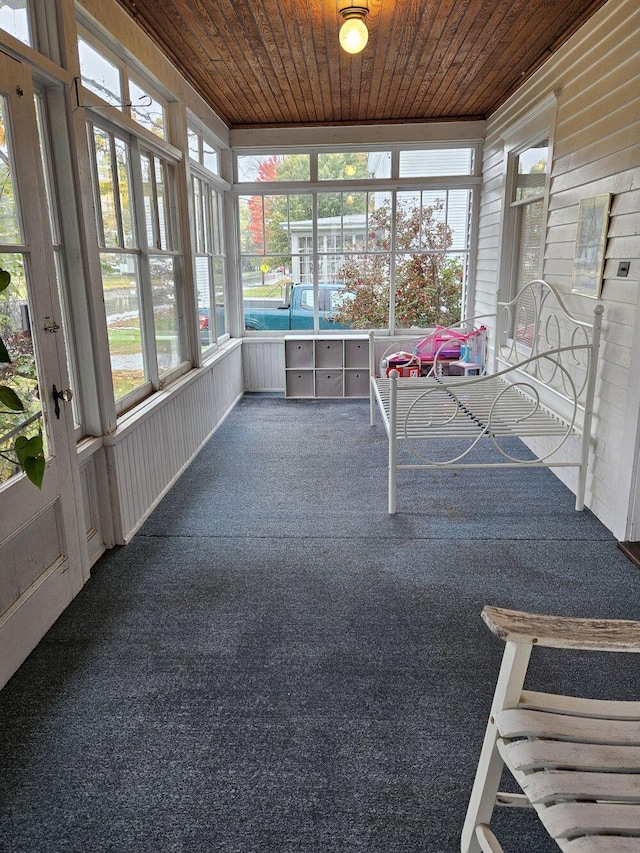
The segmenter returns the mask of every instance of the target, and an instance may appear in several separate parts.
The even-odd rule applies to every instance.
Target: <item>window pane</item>
[[[152,162],[150,156],[142,152],[140,159],[141,165],[142,181],[147,242],[147,246],[153,248],[161,248],[159,244],[157,212],[155,195],[153,183]]]
[[[168,192],[167,183],[167,174],[168,168],[167,164],[155,157],[155,179],[159,224],[159,234],[160,248],[167,250],[173,249],[171,238],[170,215],[169,206],[167,202],[167,196]]]
[[[240,240],[242,253],[248,255],[264,253],[264,219],[263,200],[261,196],[241,196],[239,200]]]
[[[0,337],[4,342],[12,361],[8,364],[0,363],[0,384],[8,383],[19,396],[24,406],[24,411],[13,413],[4,406],[0,406],[0,451],[10,452],[18,434],[32,437],[43,427],[38,379],[30,326],[28,300],[23,255],[17,254],[0,254],[0,268],[10,273],[12,282],[0,294]],[[20,469],[0,456],[0,483],[14,475],[20,473]]]
[[[115,400],[118,400],[145,382],[140,311],[137,257],[131,254],[101,253],[101,262],[103,289]]]
[[[99,232],[102,238],[102,244],[107,247],[134,248],[135,240],[131,207],[129,172],[129,153],[127,144],[122,140],[113,137],[110,133],[94,127],[94,136],[97,188],[100,204],[97,211]]]
[[[320,180],[350,180],[372,178],[388,178],[391,174],[391,152],[385,152],[337,153],[319,153],[318,158],[318,176]]]
[[[203,166],[216,174],[219,174],[218,156],[218,152],[205,140],[203,140]]]
[[[311,194],[293,194],[288,196],[288,222],[283,221],[280,227],[288,229],[288,238],[292,253],[297,251],[296,247],[301,245],[301,236],[305,237],[304,245],[300,250],[304,252],[311,251],[313,240],[312,218],[313,210],[313,200]],[[286,259],[284,259],[285,266],[289,266]]]
[[[367,249],[390,251],[392,216],[392,192],[378,192],[369,194],[367,206],[368,211],[367,224]]]
[[[181,361],[179,341],[179,327],[173,257],[152,256],[150,260],[150,270],[158,367],[160,376],[175,368]]]
[[[137,246],[135,235],[129,173],[129,147],[124,141],[116,138],[114,147],[116,163],[119,196],[118,196],[122,230],[122,244],[124,248],[133,248]]]
[[[199,144],[200,136],[194,131],[189,128],[187,132],[188,148],[188,153],[190,158],[196,162],[200,162],[200,151]]]
[[[58,224],[57,212],[54,208],[53,198],[55,185],[52,176],[51,160],[50,156],[51,146],[48,139],[48,135],[45,131],[46,124],[45,119],[46,113],[43,99],[40,94],[35,94],[34,99],[40,151],[44,169],[46,199],[47,203],[48,220],[50,225],[52,241],[55,245],[60,243],[60,230]]]
[[[517,171],[515,189],[515,200],[520,200],[544,194],[545,190],[548,167],[548,158],[549,152],[548,141],[546,139],[524,151],[517,158]]]
[[[359,254],[344,255],[333,261],[336,270],[334,279],[342,282],[342,286],[332,299],[333,305],[339,305],[333,315],[333,326],[340,324],[355,329],[388,328],[389,321],[390,273],[390,257],[386,254],[365,253]]]
[[[310,179],[310,154],[272,154],[270,155],[239,155],[237,159],[238,177],[239,182],[301,181]]]
[[[213,259],[214,275],[215,311],[215,324],[216,336],[219,338],[225,334],[227,330],[226,323],[226,298],[225,294],[226,272],[225,258],[217,256]]]
[[[219,193],[209,188],[211,227],[211,233],[208,237],[207,247],[215,254],[224,254],[224,245],[221,208],[222,204],[222,195]]]
[[[114,247],[119,245],[118,226],[118,216],[116,208],[116,199],[112,169],[111,142],[110,134],[94,127],[94,139],[95,145],[97,178],[100,208],[97,212],[99,233],[102,229],[102,244],[106,247]]]
[[[171,233],[170,224],[167,219],[169,212],[166,202],[166,182],[165,163],[152,155],[143,152],[140,159],[141,163],[147,243],[150,248],[168,250],[172,248],[170,237]]]
[[[542,199],[516,208],[517,255],[518,259],[516,271],[516,286],[518,291],[530,281],[539,277],[541,269],[541,256],[543,220],[543,211],[544,203]]]
[[[0,0],[0,28],[4,30],[25,44],[33,46],[31,38],[27,8],[27,0]]]
[[[245,232],[242,261],[246,328],[262,329],[313,328],[303,313],[303,301],[310,299],[309,289],[298,289],[296,285],[317,285],[319,328],[389,328],[392,273],[396,293],[395,324],[421,328],[437,322],[455,322],[460,316],[462,290],[467,267],[471,190],[466,190],[348,191],[317,192],[314,218],[313,195],[279,196],[269,195],[246,197],[241,219]],[[290,229],[290,253],[285,255],[245,251],[253,245],[249,234],[275,232],[279,229]],[[286,303],[286,282],[294,282],[294,297],[289,310],[266,310],[267,304],[258,305],[258,296]],[[284,211],[284,198],[288,200],[288,227]],[[395,232],[395,254],[391,255],[392,233]]]
[[[426,177],[456,175],[471,175],[473,171],[473,156],[474,150],[470,148],[446,148],[440,149],[409,150],[400,152],[399,177]]]
[[[153,133],[161,138],[166,138],[165,115],[164,108],[161,103],[154,99],[141,87],[133,80],[129,78],[129,87],[131,106],[131,117],[140,124]]]
[[[439,191],[431,192],[399,193],[396,220],[396,246],[399,251],[395,259],[395,323],[400,328],[424,328],[437,324],[448,325],[460,319],[462,288],[466,256],[450,253],[455,240],[451,222],[457,223],[463,230],[467,215],[469,199],[469,191]],[[457,238],[461,249],[467,250],[465,229]]]
[[[108,60],[91,45],[79,37],[78,44],[80,65],[83,85],[107,102],[122,109],[122,94],[120,72],[119,68]]]
[[[195,235],[196,253],[203,254],[207,252],[207,242],[206,238],[207,230],[205,227],[206,220],[205,209],[205,198],[201,181],[196,178],[192,178],[192,184],[195,219]]]
[[[448,190],[447,195],[447,224],[449,231],[449,248],[466,250],[468,247],[471,210],[471,192],[467,190]]]
[[[290,254],[289,220],[289,206],[287,196],[271,196],[264,196],[265,251],[270,254],[279,253],[286,255]]]
[[[204,349],[212,345],[215,340],[215,332],[214,319],[211,315],[211,278],[208,257],[196,257],[196,274],[198,305],[198,314],[199,330],[201,347]]]
[[[21,242],[17,197],[15,193],[15,184],[12,165],[8,147],[8,130],[5,118],[5,102],[0,97],[0,244],[16,244]]]
[[[199,317],[201,346],[205,348],[215,343],[222,335],[226,334],[226,273],[220,214],[221,196],[204,181],[194,179],[194,202],[196,207],[197,235],[198,252],[202,257],[196,257],[196,270],[198,286]],[[215,310],[212,315],[212,304]]]

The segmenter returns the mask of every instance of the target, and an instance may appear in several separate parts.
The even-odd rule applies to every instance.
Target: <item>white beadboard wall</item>
[[[248,392],[284,392],[285,367],[284,352],[284,344],[282,339],[256,338],[247,337],[243,339],[242,351],[244,375],[244,389]]]
[[[570,293],[579,199],[608,191],[613,195],[602,297],[605,311],[595,414],[595,431],[586,503],[619,540],[629,538],[638,426],[640,386],[634,366],[640,363],[638,283],[640,275],[640,130],[640,64],[637,57],[640,34],[640,4],[635,0],[609,0],[519,91],[488,120],[484,152],[477,266],[476,311],[493,309],[497,287],[504,185],[503,145],[510,128],[555,91],[558,95],[543,276],[564,294],[570,310],[587,319],[592,311],[593,301]],[[617,278],[618,261],[632,261],[628,278]],[[564,470],[562,479],[573,489],[577,474],[572,470]]]
[[[199,370],[191,372],[165,395],[157,393],[147,407],[142,407],[129,419],[124,418],[116,432],[104,439],[110,483],[115,542],[122,545],[128,541],[172,484],[192,460],[238,401],[243,392],[241,341],[237,340]]]

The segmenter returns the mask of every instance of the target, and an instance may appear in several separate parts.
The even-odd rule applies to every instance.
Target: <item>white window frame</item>
[[[81,85],[80,80],[78,86],[82,93],[82,104],[97,110],[101,107],[108,111],[102,114],[120,123],[122,117],[130,122],[130,132],[147,135],[161,144],[169,144],[168,100],[148,78],[143,70],[130,64],[109,47],[87,27],[78,21],[77,30],[77,38],[86,42],[106,60],[116,67],[120,73],[121,103],[111,104],[89,89]],[[149,130],[133,116],[129,85],[130,79],[162,108],[164,116],[163,121],[164,137]]]
[[[284,195],[304,192],[313,195],[313,205],[316,212],[318,194],[336,192],[391,192],[393,207],[392,219],[395,223],[395,192],[404,190],[441,191],[463,189],[470,190],[468,245],[464,252],[451,251],[446,254],[465,254],[467,259],[465,281],[462,293],[463,305],[473,291],[473,284],[470,280],[474,272],[474,257],[477,238],[478,197],[482,179],[481,140],[462,139],[410,143],[329,145],[315,146],[294,146],[236,147],[233,152],[234,194],[237,209],[238,197],[256,195]],[[254,154],[259,156],[309,153],[310,159],[311,181],[237,183],[237,157]],[[319,181],[317,163],[319,153],[363,152],[391,151],[391,178],[374,178],[353,180]],[[400,151],[454,149],[465,148],[474,150],[470,175],[399,178]],[[394,264],[391,263],[390,279],[389,332],[395,333],[395,303]],[[317,257],[320,253],[318,248],[313,254],[313,268],[317,307],[318,303],[317,285],[318,271]],[[282,333],[245,330],[244,335],[277,335]],[[317,219],[314,213],[314,245],[318,246]],[[316,310],[314,320],[314,334],[319,333],[319,314]],[[395,260],[395,245],[393,240],[389,256]],[[237,243],[239,251],[240,239],[238,232]],[[239,279],[238,286],[242,291],[242,283]]]
[[[169,146],[163,146],[159,138],[150,133],[141,134],[132,132],[130,121],[124,129],[117,123],[104,119],[97,111],[87,110],[87,125],[89,133],[89,145],[93,174],[94,193],[98,192],[92,127],[98,127],[101,131],[111,134],[128,145],[130,158],[130,187],[135,243],[134,247],[105,245],[100,239],[102,232],[101,222],[97,222],[97,228],[100,253],[135,255],[138,259],[139,310],[141,327],[145,381],[137,388],[115,401],[116,414],[121,415],[154,392],[160,390],[190,369],[192,364],[188,357],[188,344],[183,321],[183,305],[184,295],[182,253],[179,241],[179,230],[176,202],[175,176],[167,179],[167,202],[170,233],[166,235],[170,241],[165,249],[148,245],[140,157],[141,150],[165,161],[174,169],[178,162]],[[150,259],[155,256],[169,256],[174,258],[176,298],[179,321],[179,339],[180,361],[173,369],[160,375],[158,366],[150,273]],[[145,129],[136,124],[136,128]]]
[[[213,331],[212,342],[203,349],[200,342],[200,331],[198,327],[199,345],[205,357],[229,339],[229,280],[224,218],[225,214],[224,194],[229,188],[227,184],[208,170],[203,165],[190,160],[190,182],[196,179],[208,189],[208,198],[205,204],[203,227],[206,233],[207,250],[201,251],[198,246],[198,214],[195,208],[195,198],[191,182],[190,194],[193,211],[192,216],[193,227],[191,236],[194,261],[194,281],[197,285],[197,274],[195,266],[197,258],[206,258],[209,274],[209,322]],[[215,263],[221,258],[224,268],[222,286],[224,296],[225,318],[225,329],[218,331],[215,319],[215,303],[217,288],[217,279],[215,275]],[[211,207],[212,202],[218,205],[217,215],[218,231],[216,236]]]
[[[557,107],[557,93],[551,93],[503,134],[503,179],[504,191],[502,213],[501,248],[498,273],[498,284],[503,302],[516,296],[516,277],[518,262],[517,226],[519,218],[519,208],[528,203],[543,199],[543,226],[541,236],[539,277],[544,275],[544,254],[548,216],[549,193],[553,159],[553,140]],[[517,176],[517,164],[519,155],[543,139],[548,139],[548,166],[543,194],[520,201],[514,201],[514,193]]]
[[[213,176],[221,182],[222,151],[221,147],[217,142],[213,134],[190,114],[187,120],[187,128],[188,132],[196,136],[198,143],[198,156],[194,159],[191,154],[187,138],[187,153],[191,166],[201,171],[209,178]],[[212,170],[205,164],[204,149],[205,144],[209,146],[216,154],[217,166],[217,170]],[[225,180],[220,186],[225,190],[229,190],[229,186]]]

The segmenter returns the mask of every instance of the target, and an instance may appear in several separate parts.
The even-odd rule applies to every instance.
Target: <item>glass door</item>
[[[14,389],[25,406],[22,412],[0,404],[0,687],[12,675],[89,577],[75,445],[74,422],[54,259],[31,76],[26,66],[0,53],[0,267],[11,281],[0,293],[0,333],[12,362],[0,364],[0,384]],[[32,483],[14,463],[16,437],[28,438],[41,434],[46,459],[41,489]]]

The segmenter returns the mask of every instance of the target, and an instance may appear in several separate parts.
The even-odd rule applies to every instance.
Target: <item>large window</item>
[[[178,276],[180,253],[174,220],[174,192],[173,165],[165,158],[140,146],[137,139],[89,121],[90,141],[93,154],[94,188],[101,259],[104,302],[106,312],[114,394],[120,411],[151,390],[159,388],[183,361],[179,309]]]
[[[238,211],[240,228],[241,270],[246,329],[405,329],[455,322],[460,317],[470,250],[470,216],[476,158],[474,147],[446,146],[395,151],[314,151],[307,153],[242,153],[236,158],[239,181]],[[314,294],[314,318],[304,304]],[[309,188],[301,190],[299,182],[307,182]]]
[[[198,302],[198,317],[201,347],[206,350],[227,334],[226,285],[226,262],[222,226],[222,195],[203,178],[193,175],[192,179],[195,214],[195,235],[196,271]]]
[[[544,254],[549,187],[552,161],[553,135],[557,105],[555,94],[551,94],[533,107],[528,114],[505,133],[504,142],[504,184],[505,188],[503,237],[500,261],[499,285],[503,299],[512,299],[528,282],[544,275]]]
[[[194,232],[192,237],[195,257],[197,300],[200,343],[202,350],[207,350],[228,336],[227,285],[227,267],[223,224],[224,220],[224,191],[230,187],[220,177],[220,154],[206,130],[190,119],[188,130],[188,146],[192,191]]]
[[[532,279],[540,277],[542,270],[542,254],[543,250],[545,197],[549,163],[549,139],[545,138],[515,154],[513,165],[514,176],[511,203],[511,212],[513,219],[515,253],[513,279],[516,293]]]

